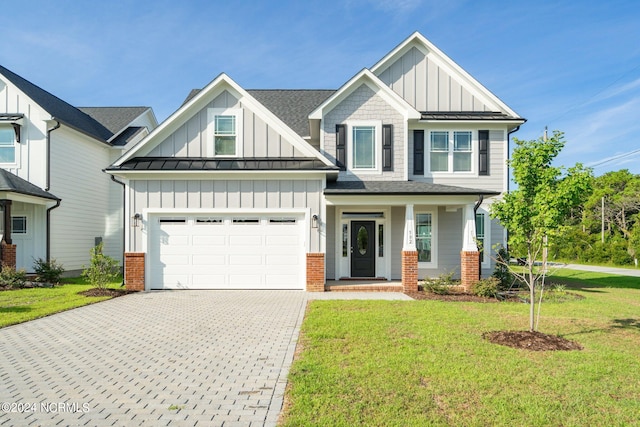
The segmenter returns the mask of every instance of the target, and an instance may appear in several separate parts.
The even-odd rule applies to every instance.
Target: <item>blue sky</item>
[[[564,131],[568,143],[557,162],[566,166],[579,162],[593,166],[597,175],[624,167],[640,174],[640,1],[617,1],[370,0],[322,1],[156,1],[134,0],[93,1],[33,0],[11,10],[11,19],[4,20],[0,32],[0,64],[75,106],[151,105],[161,122],[178,107],[192,88],[202,87],[223,71],[246,89],[293,88],[336,89],[364,67],[370,67],[416,29],[528,121],[515,135],[518,139],[536,139],[546,127]]]

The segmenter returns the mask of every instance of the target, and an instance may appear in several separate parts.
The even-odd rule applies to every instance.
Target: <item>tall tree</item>
[[[535,291],[538,284],[544,286],[545,269],[536,269],[535,261],[541,258],[546,239],[555,239],[572,209],[581,203],[590,190],[592,179],[591,171],[578,164],[568,169],[551,165],[566,144],[562,132],[554,131],[551,137],[528,141],[514,139],[515,147],[512,157],[508,163],[512,170],[517,189],[506,194],[502,200],[492,205],[491,215],[502,223],[508,230],[510,251],[524,255],[525,259],[524,271],[509,267],[513,274],[528,286],[530,293],[530,331],[535,331]],[[497,261],[508,264],[508,260]]]

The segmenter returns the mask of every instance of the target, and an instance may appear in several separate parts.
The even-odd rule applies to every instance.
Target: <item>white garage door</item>
[[[167,216],[155,215],[150,218],[149,256],[150,262],[150,289],[304,289],[304,266],[305,252],[303,235],[304,227],[304,217],[300,215],[286,215],[272,216],[243,214],[220,216]]]

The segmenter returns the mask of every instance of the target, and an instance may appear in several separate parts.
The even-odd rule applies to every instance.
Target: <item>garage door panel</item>
[[[226,237],[223,235],[194,235],[192,241],[194,246],[222,246],[226,245]],[[196,230],[199,231],[201,230]]]
[[[224,265],[226,261],[225,258],[227,257],[224,255],[211,255],[209,254],[205,255],[192,255],[192,266],[204,266],[211,267],[217,265]]]
[[[186,214],[184,223],[176,223],[151,221],[149,244],[151,289],[303,289],[305,253],[304,242],[304,221],[298,219],[285,222],[281,219],[271,220],[263,215],[215,216],[215,220],[204,221],[201,217]]]

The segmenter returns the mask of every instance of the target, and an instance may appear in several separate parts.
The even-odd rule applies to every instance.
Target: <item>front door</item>
[[[374,277],[375,275],[375,221],[351,221],[351,277]]]

